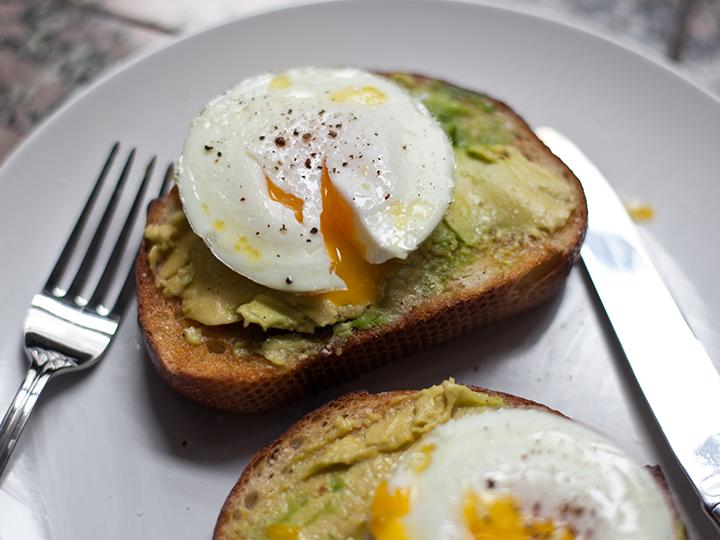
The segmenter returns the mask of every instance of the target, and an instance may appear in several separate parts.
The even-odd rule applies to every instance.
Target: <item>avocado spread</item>
[[[487,407],[500,407],[504,404],[501,398],[477,392],[449,380],[440,385],[398,397],[379,412],[371,410],[356,416],[339,415],[329,419],[328,427],[319,434],[313,428],[312,439],[293,440],[290,445],[296,447],[283,471],[262,484],[262,492],[247,494],[241,516],[236,516],[232,524],[238,528],[232,531],[237,538],[278,539],[367,539],[367,520],[371,500],[378,485],[405,452],[420,451],[420,437],[451,418],[478,412]]]
[[[453,144],[456,164],[456,185],[453,203],[444,219],[425,242],[405,260],[393,260],[388,266],[382,299],[375,305],[337,305],[323,296],[278,292],[257,284],[232,271],[216,259],[200,238],[194,234],[179,206],[160,223],[149,225],[144,232],[150,246],[149,259],[156,285],[165,296],[181,299],[183,312],[191,320],[209,326],[239,323],[261,327],[276,342],[302,349],[311,345],[298,340],[298,335],[314,333],[318,328],[331,327],[336,337],[386,324],[426,298],[441,291],[448,279],[460,268],[472,262],[478,253],[494,250],[505,259],[512,259],[514,247],[551,233],[564,225],[578,203],[575,189],[553,171],[529,160],[514,145],[517,125],[514,119],[483,96],[442,82],[403,74],[389,76],[422,100],[447,133]],[[258,352],[280,366],[286,362],[273,343],[262,343]],[[196,343],[202,340],[193,332],[186,332],[187,342]]]

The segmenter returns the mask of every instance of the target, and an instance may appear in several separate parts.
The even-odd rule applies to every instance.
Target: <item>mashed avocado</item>
[[[538,238],[559,228],[566,222],[577,203],[575,190],[565,182],[559,182],[553,173],[528,160],[515,147],[503,146],[471,147],[467,153],[457,153],[456,193],[455,200],[446,217],[447,222],[464,242],[473,245],[487,244],[494,238],[520,233],[529,237]]]
[[[295,336],[315,333],[318,328],[331,327],[336,337],[388,323],[417,303],[441,290],[456,270],[472,261],[475,254],[505,246],[501,253],[512,253],[512,246],[548,235],[563,226],[578,203],[576,193],[570,185],[552,171],[530,161],[512,145],[515,139],[516,121],[481,95],[437,81],[395,73],[391,78],[419,97],[441,124],[452,140],[456,162],[456,185],[454,202],[445,218],[421,247],[404,260],[393,260],[388,270],[382,298],[377,305],[336,305],[324,297],[278,292],[259,285],[230,270],[215,258],[199,237],[193,233],[181,209],[168,216],[163,223],[148,226],[144,234],[151,246],[149,257],[156,285],[165,296],[181,298],[183,313],[193,321],[209,326],[239,323],[261,327],[273,339],[281,339],[299,349],[308,348]],[[274,363],[284,365],[283,356],[270,346],[261,344],[259,353],[270,351]],[[197,335],[187,335],[188,342],[197,343]]]
[[[330,426],[322,435],[301,443],[283,474],[266,483],[251,510],[246,512],[244,519],[235,519],[238,529],[234,532],[237,537],[276,540],[280,538],[297,538],[300,530],[304,539],[366,539],[366,523],[370,502],[380,480],[385,477],[404,452],[413,451],[422,436],[451,418],[473,413],[488,407],[500,407],[504,404],[500,398],[472,391],[465,386],[447,380],[443,384],[397,398],[381,415],[373,412],[352,419],[338,415],[330,420]]]

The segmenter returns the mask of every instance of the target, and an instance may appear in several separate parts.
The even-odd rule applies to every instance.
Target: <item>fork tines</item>
[[[133,265],[139,239],[130,241],[136,228],[140,208],[145,206],[148,187],[153,181],[153,174],[157,159],[154,155],[148,159],[141,176],[132,172],[137,151],[133,147],[128,153],[114,186],[104,189],[105,180],[109,177],[115,160],[120,151],[120,145],[117,141],[113,145],[79,217],[43,289],[44,293],[53,296],[74,307],[93,311],[103,316],[119,317],[133,290]],[[71,262],[78,257],[82,258],[67,289],[61,288],[61,281],[67,272]],[[159,195],[165,194],[172,182],[174,166],[170,163],[160,184]],[[122,199],[127,184],[134,185],[134,196],[130,202]],[[104,208],[98,215],[92,216],[99,199],[107,200]],[[103,267],[98,267],[98,259],[111,245],[112,249],[106,258]],[[112,235],[108,234],[112,224],[117,222],[123,218],[122,226]],[[94,269],[100,269],[100,276],[91,284]],[[92,233],[90,240],[82,237]],[[110,294],[115,290],[119,290],[116,295]],[[80,244],[84,244],[84,251],[80,249]],[[89,288],[87,295],[82,295]]]

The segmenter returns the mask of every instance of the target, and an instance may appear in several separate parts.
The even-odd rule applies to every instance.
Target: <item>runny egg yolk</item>
[[[532,540],[536,539],[557,540],[575,540],[575,535],[568,527],[555,525],[551,519],[527,519],[522,515],[518,506],[511,496],[501,496],[486,500],[481,499],[476,493],[470,491],[463,497],[462,508],[464,521],[472,536],[476,540]]]
[[[528,519],[522,513],[512,497],[503,495],[491,498],[482,498],[470,490],[462,499],[462,513],[464,525],[474,540],[575,540],[575,534],[568,527],[555,524],[551,519]],[[377,488],[372,503],[369,527],[373,540],[412,540],[402,518],[410,512],[410,490],[406,488],[398,488],[391,491],[387,481],[383,481]]]
[[[265,176],[267,185],[268,193],[270,199],[283,205],[293,211],[296,219],[299,223],[303,223],[304,219],[303,213],[304,203],[303,199],[285,191],[272,182],[268,176]]]
[[[300,540],[300,527],[293,525],[277,524],[273,524],[266,527],[265,533],[269,540]]]
[[[349,204],[344,200],[335,188],[330,179],[327,167],[323,165],[321,184],[322,208],[320,219],[320,228],[324,237],[326,250],[331,261],[331,268],[345,283],[348,290],[325,293],[319,295],[338,305],[357,304],[366,304],[376,301],[380,291],[381,281],[387,270],[386,265],[374,265],[366,261],[364,254],[364,246],[358,241],[353,220],[353,211]],[[296,219],[301,224],[304,220],[303,212],[304,204],[303,199],[285,191],[277,185],[266,175],[267,188],[270,199],[283,205],[293,211]]]
[[[324,237],[325,247],[331,262],[331,268],[345,283],[348,290],[323,293],[323,297],[328,299],[337,305],[358,304],[366,304],[376,301],[379,295],[382,279],[387,269],[386,265],[374,265],[366,261],[364,254],[364,246],[360,243],[356,234],[352,208],[342,197],[335,188],[329,176],[327,167],[323,165],[321,184],[322,208],[320,219],[320,228]]]
[[[372,502],[371,509],[370,530],[375,540],[409,540],[401,518],[410,511],[410,493],[408,489],[401,488],[390,492],[387,481],[383,481],[378,487]]]

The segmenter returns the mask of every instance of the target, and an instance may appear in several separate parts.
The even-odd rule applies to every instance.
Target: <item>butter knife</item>
[[[587,198],[589,223],[586,239],[581,251],[582,260],[634,375],[668,443],[698,494],[707,512],[716,524],[720,527],[720,377],[708,354],[690,328],[643,246],[637,229],[608,181],[574,143],[553,128],[542,127],[535,130],[538,136],[580,179]]]

